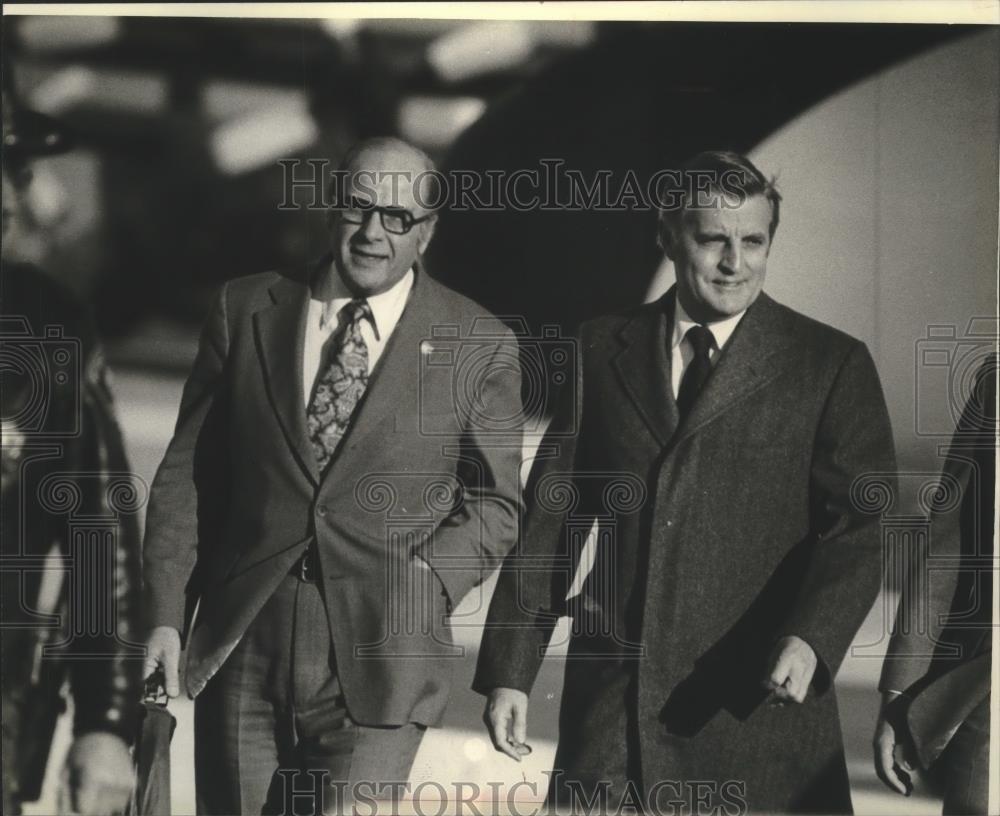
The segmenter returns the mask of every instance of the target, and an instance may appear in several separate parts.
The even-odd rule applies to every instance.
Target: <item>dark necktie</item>
[[[683,374],[679,388],[677,399],[677,404],[680,416],[682,420],[688,415],[712,369],[710,357],[710,352],[713,346],[714,339],[710,330],[704,326],[697,325],[690,328],[685,336],[690,343],[694,350],[694,355]]]
[[[368,350],[361,333],[361,321],[373,319],[371,309],[366,300],[354,299],[339,311],[339,326],[331,340],[326,368],[322,370],[306,412],[308,434],[320,472],[324,471],[348,428],[352,415],[366,388],[368,379]]]

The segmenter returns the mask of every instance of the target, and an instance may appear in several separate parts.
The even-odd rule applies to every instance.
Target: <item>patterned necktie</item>
[[[330,342],[329,362],[321,374],[306,412],[308,434],[321,474],[325,469],[347,430],[354,410],[364,394],[368,379],[368,350],[361,333],[361,324],[364,319],[372,320],[371,308],[366,300],[354,299],[339,311],[339,326]]]
[[[690,343],[694,350],[694,356],[685,370],[678,390],[677,403],[680,416],[682,420],[688,415],[712,369],[710,357],[710,352],[713,346],[714,338],[711,331],[704,326],[697,325],[690,328],[685,336]]]

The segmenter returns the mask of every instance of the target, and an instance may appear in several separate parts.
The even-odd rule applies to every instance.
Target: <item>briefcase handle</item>
[[[162,668],[158,668],[144,681],[143,703],[156,705],[162,708],[167,708],[168,698],[165,687],[165,675]]]

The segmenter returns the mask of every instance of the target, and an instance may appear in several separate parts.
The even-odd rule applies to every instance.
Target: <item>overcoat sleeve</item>
[[[848,350],[830,389],[815,438],[810,478],[813,551],[798,592],[797,598],[780,634],[798,636],[811,645],[820,661],[813,682],[816,692],[823,692],[831,685],[850,644],[876,598],[881,584],[881,528],[879,515],[866,512],[852,489],[856,479],[867,474],[879,474],[893,497],[896,491],[894,442],[888,413],[874,362],[864,344],[856,343]]]

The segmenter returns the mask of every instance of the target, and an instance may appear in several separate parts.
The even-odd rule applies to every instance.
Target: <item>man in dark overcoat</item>
[[[642,806],[657,812],[850,812],[852,808],[833,679],[880,586],[880,524],[853,487],[862,474],[894,472],[892,432],[875,365],[864,343],[773,301],[762,290],[781,199],[771,182],[744,156],[713,151],[695,156],[663,198],[659,240],[675,267],[677,283],[661,300],[585,323],[580,332],[578,378],[552,423],[526,490],[529,509],[519,544],[505,563],[489,614],[474,687],[488,696],[485,718],[497,748],[516,758],[526,753],[527,700],[557,616],[572,616],[556,758],[548,798],[557,808],[614,810]],[[565,601],[587,532],[597,522],[594,563],[578,595]]]

